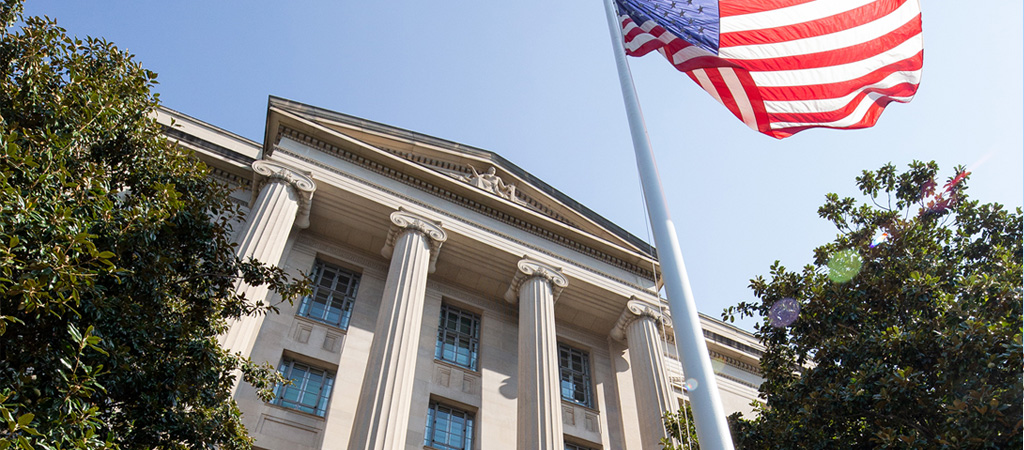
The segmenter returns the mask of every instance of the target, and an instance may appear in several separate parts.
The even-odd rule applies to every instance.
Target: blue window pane
[[[333,375],[323,370],[314,368],[287,359],[280,365],[280,370],[286,379],[291,380],[291,385],[279,386],[274,390],[278,394],[274,400],[275,404],[322,416],[326,413],[326,408],[333,385]]]
[[[472,448],[473,424],[472,414],[431,401],[428,411],[424,445],[445,450],[458,450]]]
[[[479,315],[443,304],[441,310],[435,354],[435,358],[474,370],[476,370],[479,328]]]
[[[567,346],[563,344],[558,344],[560,372],[560,386],[563,399],[586,406],[591,406],[592,401],[591,396],[589,365],[589,355],[584,351]]]
[[[313,273],[313,281],[314,291],[311,295],[304,298],[298,314],[305,317],[343,328],[347,328],[351,312],[351,307],[354,300],[359,278],[356,274],[348,272],[341,268],[317,261]]]

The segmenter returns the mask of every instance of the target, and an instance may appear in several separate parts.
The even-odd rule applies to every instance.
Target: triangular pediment
[[[568,241],[611,256],[637,268],[650,267],[653,251],[646,243],[495,153],[474,147],[271,96],[268,111],[268,126],[263,150],[266,155],[273,153],[282,139],[286,137],[347,159],[377,168],[383,173],[394,173],[417,179],[417,185],[449,200],[457,198],[464,203],[479,206],[507,222],[549,235],[552,239]]]

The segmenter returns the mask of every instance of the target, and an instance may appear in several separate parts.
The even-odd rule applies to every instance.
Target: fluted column
[[[255,198],[245,223],[239,235],[237,253],[242,259],[252,258],[269,265],[279,265],[292,227],[305,228],[309,225],[308,215],[315,184],[309,175],[277,162],[268,160],[257,160],[251,164],[254,172],[253,193]],[[260,314],[241,318],[233,323],[221,341],[224,347],[247,356],[251,353],[257,333],[265,315]],[[239,280],[236,290],[251,302],[266,302],[267,286],[251,286]]]
[[[507,302],[519,304],[517,448],[521,450],[560,450],[564,448],[561,409],[560,381],[554,312],[554,305],[560,292],[567,286],[567,279],[558,269],[533,260],[524,259],[518,262],[518,268],[511,285],[505,295]]]
[[[404,449],[413,394],[414,374],[425,299],[427,276],[433,270],[440,247],[447,237],[440,224],[420,216],[401,210],[390,214],[392,225],[382,254],[391,260],[388,274],[370,350],[370,360],[366,369],[349,450],[391,450]]]
[[[665,319],[659,307],[634,299],[630,300],[611,333],[614,339],[626,341],[628,345],[630,364],[641,430],[641,441],[645,450],[661,450],[660,440],[667,436],[663,424],[662,418],[666,412],[675,411],[672,395],[662,354],[661,339],[658,326]]]

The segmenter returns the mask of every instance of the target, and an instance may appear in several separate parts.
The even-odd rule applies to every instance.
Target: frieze
[[[537,246],[530,244],[511,236],[467,219],[463,216],[457,216],[447,211],[417,200],[406,195],[360,178],[318,161],[289,151],[278,147],[275,152],[283,153],[291,157],[387,194],[408,203],[430,211],[438,215],[453,219],[505,240],[530,249],[536,253],[543,254],[583,270],[613,281],[639,291],[653,293],[653,291],[633,283],[579,264],[574,261]],[[592,255],[597,251],[583,252],[584,253],[647,279],[653,279],[650,271],[642,271],[636,266],[608,256],[603,257]],[[559,240],[543,234],[534,232],[534,233],[574,250],[581,250],[575,246],[570,246]],[[532,230],[520,227],[498,216],[490,216],[503,222],[531,232]],[[457,199],[451,198],[455,195],[449,192],[444,197],[461,204]],[[436,194],[447,192],[442,189],[436,188],[430,191]],[[395,178],[399,181],[405,181]]]
[[[387,263],[375,258],[369,257],[313,237],[307,234],[299,234],[296,244],[315,253],[324,253],[334,258],[364,269],[364,271],[368,269],[382,273],[386,273],[388,269]]]
[[[240,188],[244,188],[248,189],[252,184],[251,180],[213,166],[208,166],[210,171],[209,176],[214,179],[225,183],[228,187],[233,189]]]
[[[654,279],[653,272],[649,269],[636,265],[586,246],[560,235],[521,220],[508,214],[478,203],[435,185],[426,182],[332,145],[289,128],[281,126],[279,137],[284,134],[303,144],[332,155],[401,182],[418,188],[476,211],[500,221],[553,241],[558,244],[611,264],[647,279]],[[326,169],[390,193],[393,192],[343,173],[335,168],[299,155],[276,146],[274,152],[282,152]],[[563,218],[551,216],[557,220],[571,226],[574,225]],[[435,209],[401,195],[398,196],[431,209]],[[540,208],[549,216],[554,213],[546,208]]]
[[[457,164],[397,150],[387,147],[381,146],[380,149],[407,160],[430,168],[441,173],[464,182],[470,180],[475,169],[471,166]],[[513,198],[506,198],[520,205],[528,207],[556,220],[572,227],[577,227],[576,224],[532,197],[517,189],[512,189],[510,193]]]

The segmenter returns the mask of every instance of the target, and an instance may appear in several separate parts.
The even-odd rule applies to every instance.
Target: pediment
[[[493,152],[271,96],[268,112],[268,125],[263,150],[266,155],[274,152],[282,138],[288,138],[353,161],[377,168],[382,173],[394,173],[407,178],[415,178],[418,186],[450,200],[457,199],[465,204],[476,205],[507,222],[543,234],[557,241],[561,240],[602,253],[613,254],[615,258],[649,273],[653,250],[644,242]]]

